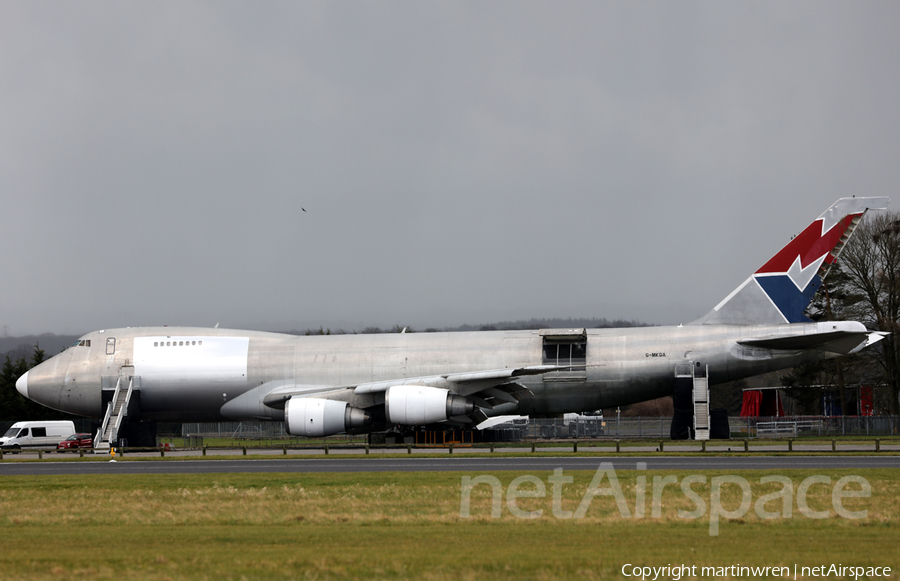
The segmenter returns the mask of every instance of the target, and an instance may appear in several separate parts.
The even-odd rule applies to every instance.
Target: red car
[[[80,448],[93,448],[92,434],[88,433],[78,433],[71,436],[57,445],[57,452],[61,453],[70,450],[74,450]]]

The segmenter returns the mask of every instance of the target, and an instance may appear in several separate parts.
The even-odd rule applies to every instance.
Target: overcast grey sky
[[[51,2],[6,0],[0,4],[0,199],[2,203],[0,321],[12,335],[33,332],[81,333],[101,328],[166,324],[288,329],[410,325],[420,328],[538,317],[596,316],[674,325],[703,315],[837,198],[850,195],[894,195],[900,171],[900,4],[893,2]]]

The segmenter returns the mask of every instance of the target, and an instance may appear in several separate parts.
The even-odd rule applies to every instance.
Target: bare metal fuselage
[[[357,407],[368,408],[384,404],[384,393],[356,393],[352,387],[372,382],[485,370],[521,368],[546,364],[542,331],[502,331],[357,335],[303,336],[221,329],[156,327],[106,330],[85,335],[81,342],[30,371],[27,380],[28,397],[52,408],[91,417],[102,417],[104,410],[103,388],[109,389],[122,368],[134,367],[139,419],[173,421],[284,420],[284,411],[263,401],[275,389],[290,386],[311,393],[329,391],[328,398],[345,401]],[[624,405],[672,394],[676,364],[692,361],[709,365],[711,384],[720,384],[826,357],[818,350],[789,351],[749,348],[736,342],[747,337],[793,336],[822,331],[815,323],[776,325],[709,325],[583,330],[586,346],[584,367],[519,378],[515,381],[529,390],[517,403],[500,406],[488,414],[550,415]]]
[[[613,329],[552,329],[524,331],[317,336],[295,336],[250,331],[161,327],[99,331],[84,336],[78,344],[27,372],[15,384],[21,394],[48,407],[91,417],[104,417],[102,437],[113,439],[122,420],[202,421],[254,419],[284,421],[288,434],[310,436],[375,430],[386,426],[479,425],[489,417],[510,414],[539,416],[600,409],[653,399],[673,393],[676,375],[699,370],[715,385],[865,348],[884,338],[884,333],[870,332],[858,321],[810,323],[803,313],[867,210],[887,208],[887,197],[840,198],[706,315],[684,326]],[[693,405],[708,403],[703,381],[691,396]]]

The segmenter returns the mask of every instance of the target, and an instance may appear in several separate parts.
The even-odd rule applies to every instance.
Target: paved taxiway
[[[153,461],[127,460],[77,461],[0,462],[0,476],[19,475],[155,474],[252,473],[357,472],[385,472],[458,471],[476,473],[503,471],[551,471],[557,468],[568,470],[596,470],[601,462],[611,462],[616,470],[636,469],[639,463],[646,463],[646,469],[689,471],[763,469],[767,470],[818,469],[900,468],[900,456],[797,456],[785,457],[620,457],[579,457],[575,456],[539,457],[477,457],[461,458],[441,457],[419,458],[382,458],[272,459],[251,458],[234,460],[187,460]]]

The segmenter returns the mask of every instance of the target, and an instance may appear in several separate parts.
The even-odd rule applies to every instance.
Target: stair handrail
[[[114,392],[110,405],[112,406],[112,410],[115,410],[115,405],[116,405],[119,393],[121,381],[123,380],[121,375],[117,377],[117,382],[115,387]]]
[[[118,377],[112,400],[108,403],[107,410],[97,438],[101,445],[103,442],[103,437],[106,432],[118,394],[121,377]]]
[[[129,385],[125,396],[125,400],[121,409],[117,417],[110,436],[110,442],[117,438],[118,431],[124,418],[127,414],[127,410],[133,390],[134,382],[134,376],[129,376]]]
[[[97,432],[92,441],[93,447],[98,447],[102,442],[102,438],[103,432],[105,428],[105,422],[109,420],[104,420],[104,424]],[[110,408],[109,403],[107,407],[106,417],[108,417],[110,412]]]
[[[705,386],[704,391],[704,399],[702,403],[706,410],[705,417],[701,423],[697,413],[697,406],[698,402],[697,397],[696,385],[698,377],[692,372],[692,395],[694,411],[693,419],[695,439],[704,440],[709,439],[709,432],[710,428],[709,421],[709,396],[708,365],[703,369],[704,374],[701,378]],[[706,424],[702,427],[698,427],[698,423]]]

